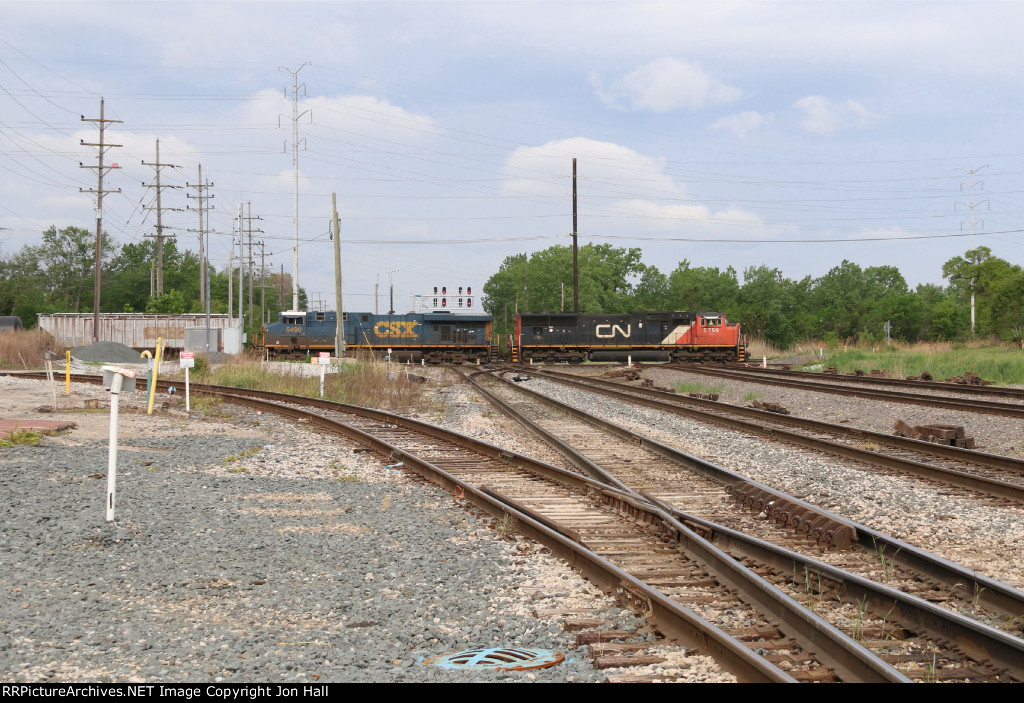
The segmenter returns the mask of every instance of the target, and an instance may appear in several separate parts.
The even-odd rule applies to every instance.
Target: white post
[[[320,377],[319,392],[320,398],[324,398],[325,374],[326,366],[322,364],[320,366]]]
[[[762,368],[765,368],[766,370],[766,356],[763,356]]]
[[[57,409],[55,383],[52,362],[48,357],[45,363],[46,363],[47,374],[50,384],[52,399],[52,408],[55,413]]]
[[[186,413],[190,413],[190,368],[186,365],[185,372],[185,379],[186,387],[185,385],[186,397]]]
[[[632,354],[628,355],[627,356],[627,367],[631,367],[632,366],[631,355]]]
[[[102,369],[112,371],[111,388],[111,418],[110,425],[106,508],[106,521],[111,523],[114,519],[116,484],[117,436],[118,407],[119,395],[121,391],[124,377],[134,378],[137,373],[133,370],[122,369],[108,366]]]

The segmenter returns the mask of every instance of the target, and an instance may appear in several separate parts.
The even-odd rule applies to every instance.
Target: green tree
[[[779,269],[763,265],[744,269],[744,283],[740,291],[739,307],[741,312],[739,318],[743,321],[746,333],[761,337],[778,346],[783,347],[789,346],[795,341],[796,329],[794,318],[796,313],[795,284],[784,277]],[[736,315],[731,318],[736,322]]]
[[[668,276],[669,298],[668,309],[692,311],[716,311],[728,314],[736,307],[739,297],[739,286],[737,272],[730,266],[724,272],[717,268],[703,267],[692,268],[688,260],[684,259]]]

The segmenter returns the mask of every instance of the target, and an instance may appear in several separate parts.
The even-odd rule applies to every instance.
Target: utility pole
[[[256,244],[259,246],[261,254],[260,280],[261,300],[261,318],[264,325],[269,321],[265,305],[266,274],[265,251],[265,240],[261,240]]]
[[[528,297],[528,254],[524,254],[524,301],[523,312],[529,312]]]
[[[301,117],[311,111],[298,112],[298,95],[300,86],[297,79],[300,70],[311,63],[308,61],[293,71],[284,67],[279,67],[279,70],[284,70],[292,74],[292,165],[295,182],[294,189],[293,242],[293,276],[292,285],[293,291],[292,310],[299,310],[298,260],[299,197],[299,185],[298,152],[301,143],[298,136],[298,122]],[[301,84],[304,96],[305,94],[305,84]],[[285,95],[287,99],[287,87]]]
[[[395,313],[394,307],[393,284],[393,273],[401,270],[397,268],[388,271],[389,279],[390,296],[390,300],[389,315],[394,315]]]
[[[243,208],[241,203],[238,204],[238,228],[239,260],[238,297],[238,308],[239,326],[240,332],[244,335],[243,296],[244,251],[243,246]]]
[[[249,277],[248,294],[249,319],[251,325],[253,318],[253,275],[254,261],[252,255],[252,245],[253,247],[252,236],[253,231],[252,224],[252,220],[262,220],[260,216],[254,217],[251,214],[251,201],[248,201],[248,216],[244,218],[247,223],[248,249],[248,272]],[[263,233],[263,229],[257,229],[256,232]]]
[[[161,191],[165,188],[181,188],[181,186],[161,185],[161,171],[162,167],[179,168],[177,165],[160,163],[159,139],[156,139],[156,162],[148,164],[143,160],[142,165],[154,166],[155,172],[155,185],[141,184],[146,188],[156,188],[156,207],[144,207],[144,209],[156,211],[157,215],[156,233],[155,237],[157,241],[157,261],[156,296],[162,295],[164,291],[163,282],[163,240],[164,236],[173,237],[177,235],[163,235],[162,214],[163,210],[181,211],[181,208],[166,208],[161,206]],[[150,238],[155,235],[143,235]]]
[[[104,194],[110,192],[121,192],[120,187],[116,190],[103,190],[103,179],[106,170],[119,168],[118,164],[114,163],[108,166],[104,166],[104,158],[106,150],[123,145],[105,143],[105,128],[107,123],[121,123],[121,120],[109,120],[104,118],[104,99],[101,98],[99,119],[81,117],[81,121],[96,122],[99,126],[99,143],[86,143],[80,139],[80,145],[97,147],[98,157],[98,166],[86,166],[80,162],[80,168],[97,168],[98,184],[96,190],[90,190],[80,189],[80,192],[96,193],[95,213],[96,217],[96,236],[94,270],[93,337],[94,342],[99,341],[99,320],[101,284],[101,251],[102,229],[102,202]]]
[[[969,203],[958,202],[957,204],[967,206],[969,210],[970,249],[974,249],[974,229],[976,224],[983,224],[983,221],[979,223],[974,217],[974,208],[979,205],[990,202],[987,200],[976,203],[974,202],[975,174],[988,166],[985,165],[969,171],[961,168],[956,169],[969,175]],[[971,282],[971,297],[970,301],[971,311],[971,332],[972,338],[975,334],[975,289],[977,281],[975,276]],[[983,182],[979,182],[978,186],[983,188]],[[961,193],[965,184],[961,182]],[[961,223],[961,229],[963,229],[963,223]]]
[[[203,181],[202,168],[201,163],[198,168],[198,184],[187,184],[185,186],[196,189],[196,195],[186,194],[186,198],[195,198],[198,202],[198,206],[194,209],[198,212],[199,222],[198,230],[188,230],[192,232],[198,232],[199,242],[200,274],[200,286],[201,306],[205,307],[208,295],[207,268],[206,254],[204,243],[206,231],[203,223],[209,221],[205,214],[209,210],[215,206],[204,203],[215,196],[207,192],[214,184]],[[187,209],[193,209],[190,205]]]
[[[572,160],[572,223],[573,227],[572,231],[573,249],[573,297],[574,305],[573,309],[575,313],[579,312],[578,264],[577,197],[577,172],[576,159],[575,156]]]
[[[336,199],[336,193],[332,193],[333,226],[334,258],[336,278],[336,338],[335,343],[337,356],[344,357],[346,350],[343,325],[342,276],[340,249],[340,224]]]

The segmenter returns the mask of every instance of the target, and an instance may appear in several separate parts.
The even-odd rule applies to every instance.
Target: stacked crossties
[[[940,424],[932,424],[912,426],[899,419],[895,424],[894,435],[918,440],[970,449],[975,449],[975,441],[973,437],[966,436],[964,428],[959,426]]]

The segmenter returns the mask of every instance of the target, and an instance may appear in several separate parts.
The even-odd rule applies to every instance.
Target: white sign
[[[190,351],[182,351],[179,358],[180,364],[180,368],[185,369],[194,368],[195,364],[194,356],[194,352]]]
[[[330,365],[331,361],[331,357],[329,352],[319,352],[319,358],[318,363],[321,365]]]

